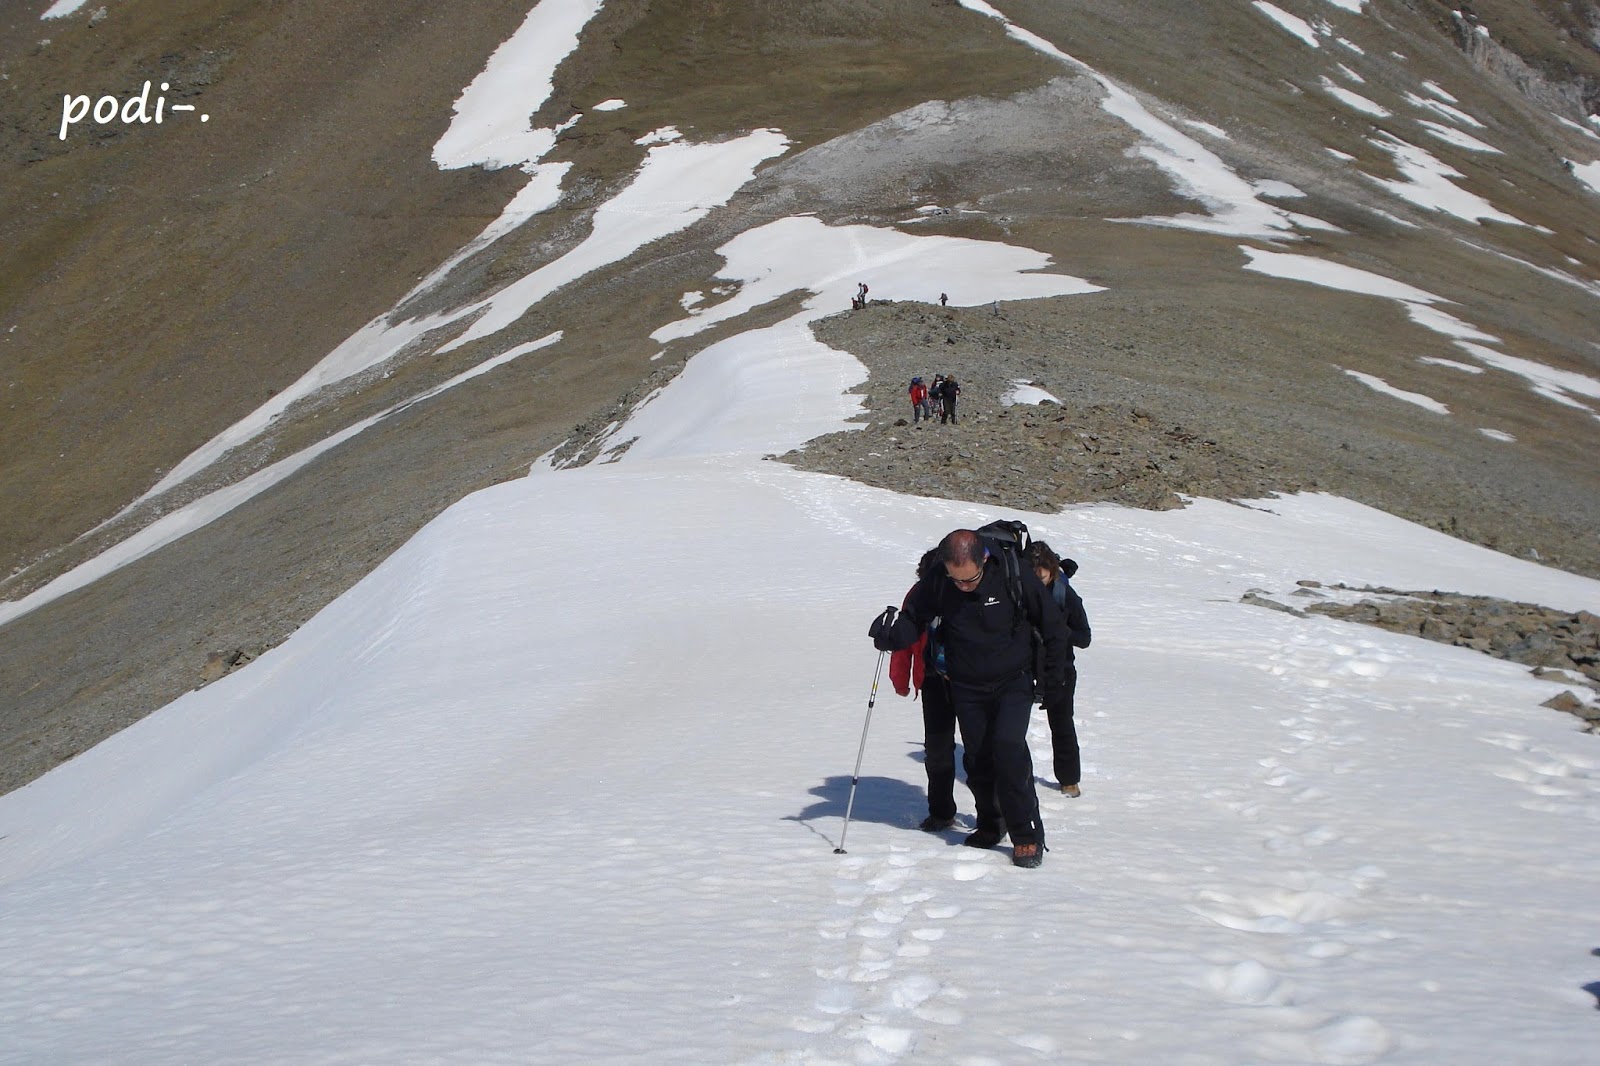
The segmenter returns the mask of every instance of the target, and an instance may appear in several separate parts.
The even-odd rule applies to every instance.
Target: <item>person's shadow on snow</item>
[[[923,786],[894,778],[875,776],[859,778],[853,807],[850,811],[851,823],[867,821],[916,831],[927,811],[927,795]],[[836,846],[849,801],[852,776],[839,774],[808,790],[821,799],[785,820],[795,820]],[[906,756],[920,765],[925,762],[925,750],[919,738]],[[962,749],[959,743],[955,746],[958,784],[962,779]],[[836,825],[819,827],[810,823],[836,821]]]
[[[854,803],[850,812],[851,824],[869,822],[914,830],[927,806],[923,789],[902,780],[880,776],[863,776],[857,781]],[[829,777],[809,790],[810,794],[820,798],[795,815],[787,816],[837,846],[850,794],[852,778],[846,774]],[[820,828],[815,822],[824,823]]]

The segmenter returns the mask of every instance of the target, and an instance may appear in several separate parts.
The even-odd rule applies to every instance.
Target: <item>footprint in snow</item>
[[[1234,1004],[1283,1006],[1292,1003],[1291,991],[1282,976],[1270,970],[1258,961],[1251,959],[1229,966],[1220,966],[1207,971],[1200,983],[1226,1001]]]
[[[852,1038],[864,1040],[874,1048],[891,1056],[902,1056],[911,1050],[915,1042],[915,1034],[910,1030],[884,1025],[875,1024],[865,1026],[849,1034]]]
[[[915,975],[896,982],[890,993],[890,999],[893,1006],[902,1010],[912,1010],[920,1006],[940,991],[940,984],[938,980],[928,975]]]
[[[1257,1041],[1263,1052],[1273,1056],[1333,1066],[1365,1066],[1378,1060],[1392,1048],[1393,1041],[1389,1031],[1375,1019],[1365,1016],[1352,1015],[1337,1017],[1307,1032],[1266,1034]]]

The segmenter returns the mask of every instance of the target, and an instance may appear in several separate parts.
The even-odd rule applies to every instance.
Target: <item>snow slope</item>
[[[982,507],[896,494],[763,461],[704,424],[686,439],[726,446],[535,475],[464,499],[283,645],[242,671],[180,700],[0,803],[0,1060],[8,1062],[1301,1062],[1582,1061],[1593,1050],[1600,919],[1600,746],[1568,717],[1536,706],[1557,689],[1507,662],[1329,620],[1304,620],[1238,603],[1251,586],[1287,594],[1299,577],[1508,595],[1571,608],[1600,604],[1600,584],[1513,560],[1327,496],[1148,513],[1101,505],[1024,518],[1078,561],[1097,640],[1081,657],[1080,717],[1087,768],[1081,801],[1042,792],[1051,853],[1037,872],[913,828],[924,812],[916,707],[879,688],[845,856],[834,854],[877,657],[863,634],[874,611],[901,598],[920,550],[950,528],[990,517]],[[684,375],[665,391],[759,387],[757,375]],[[707,405],[662,395],[659,408],[706,415]],[[1042,715],[1034,735],[1038,768],[1049,779]]]

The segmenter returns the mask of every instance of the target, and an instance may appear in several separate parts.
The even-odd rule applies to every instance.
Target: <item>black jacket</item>
[[[1048,588],[1056,605],[1061,609],[1068,632],[1069,649],[1067,653],[1068,662],[1073,658],[1071,648],[1087,649],[1091,644],[1092,633],[1082,599],[1071,586],[1065,573],[1058,573],[1054,582]]]
[[[1068,645],[1061,674],[1050,674],[1044,664],[1045,652],[1042,646],[1035,646],[1035,676],[1042,684],[1050,678],[1065,680],[1066,671],[1072,667],[1074,656],[1072,648],[1087,648],[1091,644],[1092,634],[1082,599],[1070,585],[1066,572],[1061,572],[1047,589],[1047,595],[1061,613]]]
[[[1064,616],[1046,589],[1025,563],[1021,565],[1021,615],[1008,589],[1004,562],[991,556],[985,563],[981,580],[975,590],[966,593],[951,582],[943,569],[914,585],[888,635],[891,648],[911,647],[933,619],[940,619],[940,635],[945,648],[946,674],[953,683],[982,688],[994,687],[1033,670],[1034,628],[1038,629],[1043,645],[1045,677],[1061,677],[1071,653]]]

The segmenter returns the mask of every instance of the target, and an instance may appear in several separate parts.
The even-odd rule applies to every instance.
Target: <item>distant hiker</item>
[[[941,402],[940,419],[941,424],[957,422],[956,411],[956,403],[960,390],[960,385],[953,376],[944,378],[940,395]]]
[[[1077,569],[1076,562],[1061,559],[1046,542],[1031,543],[1025,554],[1033,570],[1050,593],[1053,601],[1061,612],[1069,638],[1061,676],[1049,679],[1053,684],[1040,683],[1040,692],[1052,735],[1053,767],[1061,792],[1072,798],[1080,797],[1081,765],[1079,744],[1075,728],[1074,713],[1075,688],[1077,677],[1072,648],[1089,648],[1092,635],[1082,599],[1070,584],[1070,578]]]
[[[898,695],[906,696],[916,691],[921,700],[924,729],[924,767],[928,781],[928,814],[918,827],[927,832],[937,832],[953,827],[957,810],[954,797],[956,720],[949,693],[948,681],[939,673],[941,653],[936,628],[920,635],[915,644],[895,651],[890,660],[890,680]],[[938,547],[925,552],[916,570],[919,581],[937,573],[941,566]]]
[[[917,425],[923,419],[931,420],[932,414],[929,391],[922,378],[918,376],[912,378],[909,388],[909,396],[913,411],[913,424]]]
[[[946,306],[948,301],[948,297],[946,293],[941,293],[939,297],[939,302],[941,307]]]
[[[1068,646],[1063,616],[1031,568],[1020,564],[1011,576],[1004,558],[992,553],[976,531],[961,529],[948,534],[939,546],[941,567],[912,587],[897,618],[891,608],[875,619],[868,631],[877,649],[891,651],[912,647],[936,620],[952,702],[965,748],[964,765],[977,810],[977,828],[963,843],[975,847],[995,847],[1009,832],[1013,845],[1013,864],[1029,868],[1041,865],[1045,843],[1027,738],[1033,696],[1034,630],[1038,630],[1044,649],[1042,673],[1048,690],[1058,683]]]

